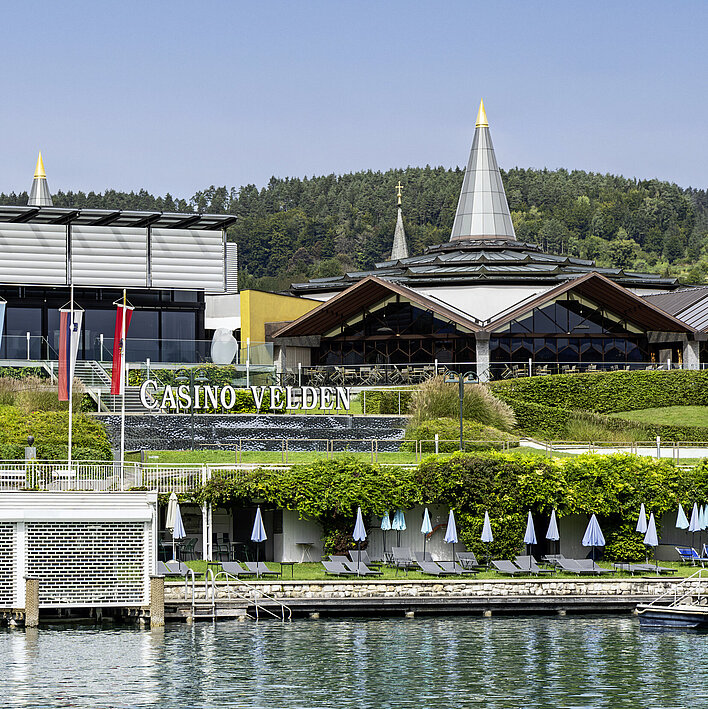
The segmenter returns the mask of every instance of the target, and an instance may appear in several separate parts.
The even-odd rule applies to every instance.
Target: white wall
[[[273,557],[275,561],[293,561],[298,562],[302,560],[319,562],[323,552],[322,538],[323,532],[321,525],[316,521],[299,519],[297,511],[283,510],[283,533],[274,535]],[[313,545],[307,547],[297,542],[306,542]]]

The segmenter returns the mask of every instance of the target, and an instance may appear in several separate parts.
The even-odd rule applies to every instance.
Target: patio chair
[[[435,562],[431,561],[419,560],[416,564],[423,573],[436,576],[445,576],[456,575],[456,572],[452,571],[446,571]]]
[[[476,569],[467,569],[457,562],[453,561],[438,561],[437,564],[446,572],[457,575],[476,575],[480,571]]]
[[[492,560],[491,562],[498,572],[507,575],[515,576],[518,575],[525,575],[530,573],[530,571],[520,568],[513,562],[509,560]]]
[[[416,568],[416,563],[415,559],[411,554],[410,549],[406,547],[392,547],[393,561],[394,566],[405,569]]]
[[[244,564],[248,570],[259,576],[281,576],[281,571],[274,571],[269,569],[263,561],[255,562],[246,561]]]
[[[379,576],[383,574],[383,571],[374,570],[370,568],[365,564],[363,562],[359,563],[348,561],[343,564],[345,568],[359,576]]]
[[[321,562],[325,570],[325,574],[329,575],[344,576],[349,576],[356,575],[356,572],[351,571],[343,566],[340,562],[330,561],[324,560]]]
[[[474,552],[469,551],[467,552],[456,552],[455,554],[460,565],[466,570],[477,570],[485,568],[485,565],[479,563],[475,556]]]
[[[694,564],[701,561],[701,557],[698,553],[693,547],[681,546],[674,547],[679,555],[681,561],[685,563],[690,563]]]
[[[198,539],[195,537],[191,538],[188,538],[182,546],[180,550],[180,555],[183,559],[188,560],[194,560],[196,555],[196,546]]]
[[[534,557],[525,555],[520,555],[515,557],[515,563],[520,568],[528,571],[536,575],[547,574],[552,574],[556,572],[552,569],[543,569],[539,567]]]

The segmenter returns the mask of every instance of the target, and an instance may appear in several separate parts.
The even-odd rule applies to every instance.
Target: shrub
[[[423,421],[419,425],[411,424],[406,430],[406,439],[418,441],[423,441],[422,452],[435,452],[434,440],[436,432],[439,436],[439,453],[459,451],[459,420],[446,418]],[[463,436],[466,451],[481,450],[492,448],[503,449],[508,442],[518,446],[518,439],[511,434],[480,423],[464,420],[463,425]],[[413,441],[401,444],[401,450],[415,450]]]
[[[413,390],[376,390],[366,392],[366,413],[374,415],[377,414],[399,414],[399,399],[400,401],[400,414],[405,416],[409,411],[413,394]]]
[[[578,411],[570,411],[567,419],[564,432],[566,440],[577,441],[639,442],[648,440],[650,435],[646,427],[640,423],[619,418],[604,416],[590,412]]]
[[[21,377],[0,376],[0,405],[14,406],[28,413],[32,411],[68,411],[68,402],[59,401],[56,385],[49,384],[47,378],[41,378],[33,374],[26,374]],[[80,381],[75,380],[72,395],[74,410],[79,411],[83,409],[84,388]]]
[[[419,424],[426,420],[459,417],[459,384],[445,383],[443,376],[438,376],[424,382],[413,393],[410,409],[414,423]],[[463,418],[474,421],[503,430],[509,431],[516,425],[516,419],[513,411],[510,406],[493,395],[486,385],[470,384],[464,386]]]

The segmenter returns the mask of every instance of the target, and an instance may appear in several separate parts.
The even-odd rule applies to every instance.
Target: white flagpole
[[[121,490],[123,490],[124,484],[124,467],[125,445],[125,398],[126,376],[127,376],[126,367],[126,289],[123,290],[123,302],[122,317],[120,350],[121,360],[121,437],[120,446],[120,464]]]
[[[71,473],[72,467],[72,439],[73,417],[73,368],[72,364],[74,328],[73,316],[74,287],[72,282],[70,288],[70,313],[68,346],[69,350],[67,354],[69,413],[68,434],[68,472]]]

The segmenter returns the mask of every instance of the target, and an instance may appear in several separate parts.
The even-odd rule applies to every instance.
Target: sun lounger
[[[580,559],[576,560],[578,565],[581,569],[589,571],[597,575],[600,575],[610,573],[615,573],[617,569],[605,569],[599,566],[594,560],[590,559]]]
[[[411,553],[409,548],[403,547],[392,547],[393,559],[394,566],[405,569],[416,568],[416,562]]]
[[[428,574],[436,576],[443,576],[456,575],[456,572],[446,571],[440,566],[435,562],[422,560],[417,562],[417,565],[422,572]]]
[[[361,562],[365,564],[370,567],[372,566],[374,567],[382,565],[380,562],[376,562],[371,560],[366,550],[349,550],[349,556],[352,562],[356,563]]]
[[[472,552],[456,552],[456,556],[458,561],[463,568],[467,570],[481,569],[485,568],[485,565],[479,563],[474,553]]]
[[[415,551],[414,554],[416,562],[425,561],[429,561],[427,562],[433,561],[431,553],[427,552]]]
[[[167,577],[184,577],[191,573],[191,569],[183,562],[173,560],[168,562],[158,561],[157,574]]]
[[[330,575],[345,576],[349,576],[356,575],[356,572],[351,571],[346,568],[339,562],[323,560],[322,563],[326,574]]]
[[[513,562],[509,560],[492,560],[492,564],[497,570],[499,572],[506,575],[513,575],[511,576],[529,574],[530,572],[519,567]]]
[[[703,561],[697,551],[692,547],[680,546],[676,546],[675,548],[682,562],[695,564],[697,562],[703,562]]]
[[[271,570],[266,566],[265,562],[260,561],[258,562],[250,562],[246,561],[244,563],[247,569],[252,572],[258,576],[281,576],[281,571],[275,571]]]
[[[452,574],[461,575],[474,575],[478,573],[478,570],[474,569],[466,569],[457,562],[449,561],[439,561],[438,564],[444,571]]]
[[[571,559],[567,559],[564,557],[556,560],[557,564],[563,572],[576,574],[577,575],[594,575],[594,571],[592,569],[584,568],[579,564],[577,560]]]
[[[534,557],[532,556],[520,555],[522,556],[516,556],[515,561],[516,565],[520,568],[536,575],[547,574],[552,574],[556,572],[552,569],[543,569],[539,567]]]
[[[645,563],[635,563],[620,562],[612,564],[618,570],[628,572],[633,575],[637,573],[645,574],[649,573],[668,574],[676,574],[676,569],[670,567],[666,567]]]
[[[225,561],[221,562],[222,572],[233,577],[244,576],[253,576],[256,572],[252,571],[241,566],[241,564],[237,561]]]
[[[348,561],[343,564],[346,568],[359,576],[377,576],[382,575],[383,572],[381,571],[370,569],[366,564],[362,563],[357,563]]]

